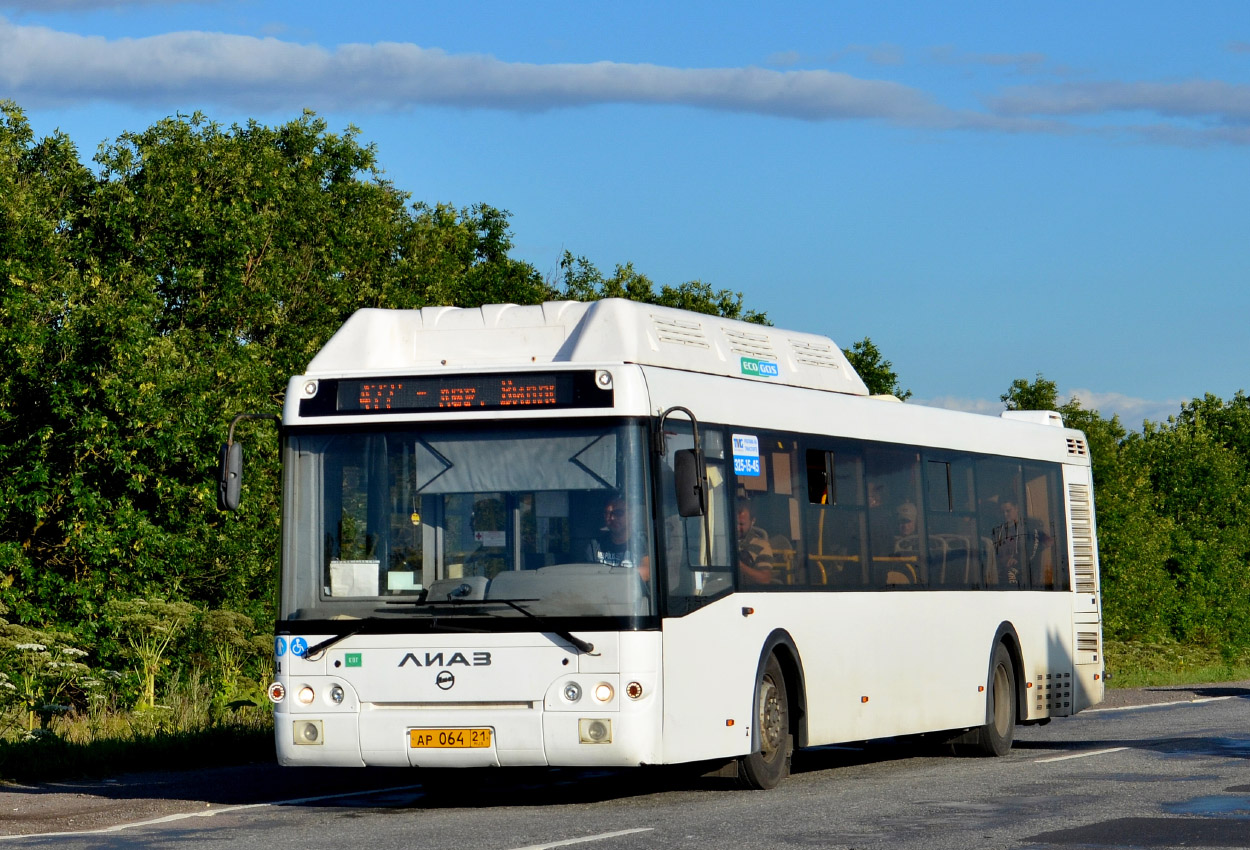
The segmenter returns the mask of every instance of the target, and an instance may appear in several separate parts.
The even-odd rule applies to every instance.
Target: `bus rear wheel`
[[[1017,710],[1017,699],[1015,673],[1009,652],[1004,644],[998,643],[995,649],[989,677],[986,710],[986,723],[978,730],[977,749],[985,755],[1002,756],[1009,752],[1013,744]]]
[[[785,682],[780,665],[775,656],[770,655],[756,688],[756,704],[753,716],[760,744],[758,750],[739,759],[738,778],[740,785],[746,788],[764,790],[776,787],[789,772],[791,750],[790,745],[789,708]]]

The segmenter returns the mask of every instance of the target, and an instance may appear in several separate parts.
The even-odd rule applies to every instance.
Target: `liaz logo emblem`
[[[422,658],[413,652],[406,653],[397,666],[402,667],[410,664],[420,667],[485,666],[490,666],[492,662],[490,651],[478,651],[467,654],[457,651],[449,654],[442,652],[425,652]]]
[[[771,361],[761,360],[753,358],[742,357],[740,360],[740,366],[742,374],[753,376],[770,378],[779,376],[779,367],[777,363]]]

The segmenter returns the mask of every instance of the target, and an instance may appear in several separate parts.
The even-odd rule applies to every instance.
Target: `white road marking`
[[[1198,698],[1187,700],[1179,700],[1139,705],[1085,709],[1084,713],[1113,712],[1126,711],[1169,706],[1190,705],[1220,701],[1234,698],[1231,696],[1215,696],[1217,697]]]
[[[94,830],[4,835],[0,835],[0,840],[9,840],[29,838],[67,837],[114,833],[136,828],[174,822],[191,818],[206,818],[221,814],[266,807],[297,805],[326,800],[418,789],[424,786],[418,784],[379,789],[362,790],[278,801],[250,804],[246,804],[192,812],[179,813],[143,821],[121,824]]]
[[[1118,747],[1077,753],[1035,760],[1035,763],[1046,763],[1087,757],[1108,754],[1123,751],[1129,749],[1128,747]]]
[[[595,841],[654,830],[652,828],[635,828],[572,839],[563,840],[537,845],[531,845],[520,848],[514,850],[547,850],[554,848]]]

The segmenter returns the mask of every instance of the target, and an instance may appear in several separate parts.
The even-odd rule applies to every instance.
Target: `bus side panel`
[[[977,726],[984,722],[988,666],[995,636],[1001,624],[1008,623],[1019,638],[1024,680],[1072,672],[1069,595],[1060,593],[904,591],[883,591],[871,593],[833,593],[794,597],[799,604],[788,616],[789,628],[801,650],[807,678],[809,744],[816,745]]]
[[[730,596],[686,616],[663,620],[663,663],[664,699],[663,722],[664,763],[677,763],[743,755],[750,752],[755,678],[761,648],[771,629],[765,618],[743,617],[744,596]]]
[[[683,618],[664,621],[665,762],[678,762],[744,755],[751,742],[751,711],[757,665],[764,641],[777,628],[791,635],[803,666],[809,746],[979,726],[985,720],[987,667],[999,625],[1007,622],[1018,639],[1024,667],[1019,672],[1025,697],[1024,718],[1033,719],[1050,715],[1033,700],[1034,688],[1023,688],[1023,682],[1072,681],[1071,594],[1039,592],[982,592],[883,591],[870,593],[740,593]]]

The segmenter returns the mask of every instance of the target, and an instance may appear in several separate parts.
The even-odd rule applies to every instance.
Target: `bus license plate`
[[[487,748],[491,746],[492,729],[488,728],[475,728],[453,729],[414,729],[409,731],[411,748]]]

